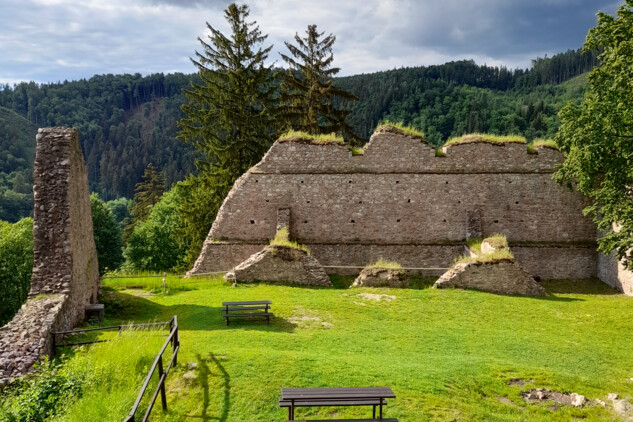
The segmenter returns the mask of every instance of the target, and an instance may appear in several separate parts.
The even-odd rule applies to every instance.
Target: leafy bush
[[[124,268],[129,271],[155,271],[178,270],[184,266],[187,249],[181,234],[181,214],[183,202],[181,198],[182,193],[178,185],[161,197],[160,201],[152,207],[148,218],[144,221],[137,223],[124,251],[125,261]]]
[[[10,391],[3,391],[3,399],[0,403],[0,420],[8,422],[38,422],[47,420],[64,410],[66,403],[81,396],[84,375],[70,371],[67,367],[57,366],[45,361],[43,365],[36,369],[36,372],[7,388]]]
[[[122,248],[122,231],[111,210],[104,202],[100,200],[97,194],[93,193],[90,197],[92,215],[94,238],[96,246],[99,266],[99,272],[102,276],[108,269],[113,270],[119,268],[123,261]]]
[[[0,326],[9,321],[15,314],[26,300],[30,287],[30,281],[33,262],[33,220],[29,218],[24,218],[13,225],[0,220]]]

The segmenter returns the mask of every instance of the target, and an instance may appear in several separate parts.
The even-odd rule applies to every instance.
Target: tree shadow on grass
[[[231,319],[229,327],[225,324],[225,320],[222,316],[223,310],[222,306],[210,306],[190,304],[183,304],[164,306],[149,299],[154,295],[147,292],[131,292],[108,290],[102,297],[102,301],[105,305],[106,319],[103,324],[108,325],[133,322],[138,323],[152,321],[169,321],[174,315],[178,316],[179,328],[183,330],[196,331],[202,331],[228,329],[244,329],[277,332],[293,332],[297,325],[281,317],[273,316],[270,320],[270,324],[266,323],[265,319]]]

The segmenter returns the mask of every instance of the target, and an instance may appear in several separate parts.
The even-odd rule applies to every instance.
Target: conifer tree
[[[190,206],[183,213],[183,223],[189,238],[194,239],[189,251],[190,256],[193,249],[199,251],[219,207],[236,179],[260,160],[275,138],[275,88],[273,84],[274,74],[271,67],[264,64],[273,46],[263,47],[267,35],[262,34],[255,21],[247,22],[249,10],[246,5],[237,6],[234,2],[228,6],[224,14],[232,32],[226,35],[207,23],[209,33],[207,41],[198,38],[202,46],[202,52],[196,51],[192,62],[197,67],[201,83],[192,83],[189,90],[184,90],[188,101],[181,107],[186,116],[179,121],[180,132],[178,138],[191,144],[205,156],[196,163],[200,174],[188,179],[189,192],[185,193],[185,197],[190,199]]]
[[[309,25],[306,31],[306,38],[301,38],[297,33],[295,37],[296,45],[284,42],[291,55],[281,54],[282,58],[289,66],[288,71],[283,74],[283,81],[281,85],[281,115],[288,128],[313,134],[341,133],[348,141],[356,142],[363,141],[346,122],[346,118],[350,111],[336,108],[332,101],[336,96],[343,100],[359,100],[356,96],[340,88],[333,85],[332,77],[341,70],[336,67],[331,67],[333,60],[332,47],[336,39],[332,33],[323,38],[324,32],[318,33],[316,25]]]
[[[233,3],[224,12],[232,32],[228,37],[207,23],[209,31],[208,42],[198,38],[203,48],[202,52],[195,51],[196,58],[191,59],[199,72],[201,84],[191,83],[191,90],[184,90],[188,102],[182,106],[185,116],[179,123],[180,129],[179,138],[194,145],[206,157],[198,163],[199,170],[216,174],[219,182],[231,185],[235,179],[260,159],[273,140],[274,87],[272,69],[264,63],[272,46],[260,47],[268,36],[262,34],[255,22],[246,22],[250,9],[245,5],[238,6]]]
[[[123,232],[124,240],[127,240],[134,230],[135,225],[139,222],[144,221],[149,215],[152,207],[158,202],[165,191],[165,180],[164,175],[155,168],[150,162],[144,171],[143,180],[135,185],[134,204],[131,211],[131,221],[125,228]]]

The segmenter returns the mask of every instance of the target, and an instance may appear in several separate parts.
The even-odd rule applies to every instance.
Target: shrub
[[[83,374],[70,372],[68,368],[56,366],[46,360],[41,366],[37,367],[34,373],[11,385],[9,391],[3,391],[4,398],[0,404],[0,420],[10,422],[38,422],[48,420],[63,411],[66,403],[81,396],[83,379]]]
[[[187,248],[181,235],[181,215],[182,207],[181,192],[179,188],[174,188],[163,195],[158,203],[153,206],[147,219],[137,224],[129,238],[127,246],[124,251],[126,261],[124,265],[125,270],[132,271],[157,271],[179,270],[184,266]]]
[[[25,218],[13,224],[0,221],[0,326],[8,323],[26,300],[30,287],[30,281],[33,263],[33,219]]]
[[[111,210],[104,202],[100,200],[97,194],[93,193],[90,197],[94,236],[99,266],[99,272],[102,276],[108,269],[113,270],[118,269],[123,261],[122,248],[122,231]]]

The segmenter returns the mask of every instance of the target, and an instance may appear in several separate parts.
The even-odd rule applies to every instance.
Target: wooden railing
[[[148,420],[159,393],[160,394],[163,411],[167,410],[165,382],[171,368],[177,364],[177,355],[180,348],[178,322],[177,317],[175,314],[169,322],[162,322],[142,324],[123,325],[86,329],[57,332],[52,332],[52,348],[54,354],[57,347],[72,346],[104,342],[110,340],[99,340],[69,343],[57,343],[56,339],[58,335],[62,335],[117,329],[120,334],[123,328],[147,327],[150,326],[169,325],[170,331],[168,337],[157,355],[143,384],[135,402],[129,414],[124,420],[124,422],[137,422],[136,414],[154,373],[158,370],[158,383],[143,418],[138,420],[144,422]],[[172,350],[168,365],[164,366],[162,356],[171,342]]]
[[[177,364],[177,355],[180,347],[178,326],[176,314],[170,322],[170,332],[167,339],[160,350],[153,363],[134,404],[129,414],[124,420],[124,422],[136,422],[135,415],[149,385],[151,378],[157,369],[159,378],[156,389],[153,394],[145,414],[140,421],[145,422],[148,420],[159,393],[161,396],[161,400],[163,411],[167,411],[166,393],[165,384],[166,378],[171,368]],[[170,342],[172,347],[171,357],[166,368],[164,367],[162,357]]]
[[[113,330],[116,329],[120,335],[122,330],[141,327],[162,326],[170,325],[170,332],[173,318],[172,321],[163,322],[121,325],[84,329],[74,330],[55,332],[51,332],[52,340],[52,352],[55,354],[56,349],[60,347],[84,345],[105,342],[110,340],[98,340],[69,343],[58,343],[57,338],[58,334],[62,336],[72,334],[79,334],[89,332]]]

